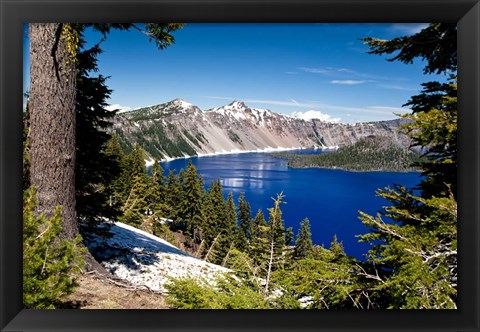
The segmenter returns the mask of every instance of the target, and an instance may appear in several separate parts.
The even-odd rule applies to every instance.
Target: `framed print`
[[[306,1],[266,0],[254,2],[224,1],[0,1],[1,9],[1,232],[1,331],[58,331],[120,330],[197,331],[337,330],[368,331],[477,331],[479,327],[479,176],[480,6],[478,1]]]

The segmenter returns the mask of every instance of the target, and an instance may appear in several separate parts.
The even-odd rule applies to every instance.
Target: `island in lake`
[[[421,159],[421,155],[419,152],[401,145],[393,141],[386,137],[374,136],[370,136],[361,139],[352,145],[342,147],[335,151],[327,153],[317,154],[301,154],[284,152],[273,155],[278,158],[283,158],[288,160],[288,166],[294,168],[308,168],[315,167],[319,168],[338,169],[353,171],[371,171],[394,172],[405,172],[420,171],[416,166]]]

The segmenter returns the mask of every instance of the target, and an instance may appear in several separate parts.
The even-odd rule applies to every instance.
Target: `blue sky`
[[[110,77],[106,83],[113,91],[109,103],[121,108],[131,109],[163,103],[179,97],[205,110],[227,104],[234,100],[244,101],[248,106],[268,109],[283,114],[302,113],[312,110],[323,113],[325,117],[348,123],[396,118],[393,112],[407,112],[400,106],[408,101],[409,97],[419,92],[421,83],[438,77],[426,77],[422,71],[424,65],[420,60],[408,65],[402,63],[385,61],[388,56],[368,55],[368,49],[359,38],[368,36],[386,39],[414,33],[427,25],[420,24],[189,24],[174,34],[177,43],[161,51],[143,34],[137,31],[113,31],[102,44],[103,53],[99,57],[99,73]],[[89,43],[98,42],[102,37],[97,33],[87,30],[86,37]],[[25,78],[24,89],[28,89],[28,46],[25,55]]]

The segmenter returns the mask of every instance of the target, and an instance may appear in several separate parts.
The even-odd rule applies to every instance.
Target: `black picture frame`
[[[140,0],[100,1],[92,0],[67,1],[63,0],[0,0],[1,47],[0,68],[0,144],[0,214],[0,325],[1,331],[228,331],[473,331],[479,331],[479,238],[480,100],[480,5],[478,0],[297,0],[269,0],[251,1],[229,0]],[[459,172],[458,192],[459,222],[459,310],[368,311],[309,310],[305,311],[287,310],[238,310],[232,311],[200,310],[23,310],[22,305],[22,238],[21,233],[22,197],[21,180],[22,161],[21,122],[22,96],[22,25],[29,22],[145,22],[149,21],[190,22],[413,22],[458,22]]]

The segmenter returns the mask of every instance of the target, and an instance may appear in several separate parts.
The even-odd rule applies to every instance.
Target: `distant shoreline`
[[[211,157],[221,155],[235,154],[256,153],[270,153],[287,151],[302,150],[308,149],[323,150],[334,150],[338,149],[338,146],[329,146],[325,147],[296,147],[292,148],[280,147],[267,147],[263,149],[249,150],[243,150],[235,149],[228,151],[222,151],[210,153],[193,155],[193,156],[186,155],[182,157],[177,157],[169,158],[171,157],[164,158],[159,160],[159,162],[168,162],[181,159],[186,159],[196,157]],[[145,159],[145,163],[148,168],[154,164],[154,159],[148,159],[150,160]]]
[[[375,173],[379,172],[394,173],[420,173],[421,171],[422,170],[416,169],[402,170],[380,169],[368,169],[362,170],[345,168],[341,167],[334,167],[318,166],[314,165],[308,166],[294,166],[288,165],[288,168],[297,169],[309,169],[314,168],[321,169],[336,170],[352,172],[359,173],[375,172]],[[282,158],[280,159],[284,159],[286,158]]]

